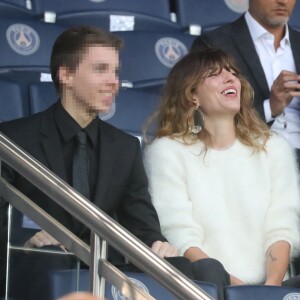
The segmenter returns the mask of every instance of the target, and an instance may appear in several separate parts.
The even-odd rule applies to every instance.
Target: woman
[[[296,162],[291,147],[279,136],[271,132],[252,107],[253,92],[249,84],[241,75],[230,57],[223,50],[209,49],[189,54],[176,64],[169,74],[160,106],[156,115],[157,121],[156,140],[145,150],[145,163],[150,183],[150,190],[154,204],[158,212],[163,232],[169,241],[178,248],[181,254],[193,262],[209,257],[219,260],[230,275],[231,285],[252,284],[281,285],[285,277],[290,259],[299,254],[299,212],[300,202]]]

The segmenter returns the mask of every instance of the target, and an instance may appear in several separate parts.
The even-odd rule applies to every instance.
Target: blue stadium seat
[[[28,84],[35,82],[39,82],[43,73],[50,73],[49,69],[50,57],[54,41],[61,32],[65,30],[65,28],[54,24],[48,24],[35,20],[4,19],[0,19],[0,37],[1,41],[0,46],[0,79],[12,81],[19,83],[22,90],[22,96],[28,103]]]
[[[18,72],[24,71],[49,72],[50,57],[54,41],[61,32],[65,30],[65,28],[57,25],[44,23],[36,20],[2,19],[0,21],[0,37],[1,41],[0,48],[0,54],[1,58],[0,63],[0,78],[9,77],[16,80],[18,79]],[[20,81],[26,80],[28,77],[21,76]],[[40,74],[38,74],[37,79],[40,80]]]
[[[170,12],[169,0],[155,0],[155,6],[153,2],[148,0],[108,0],[104,1],[68,0],[32,0],[34,9],[37,14],[43,14],[47,11],[51,11],[56,13],[56,22],[67,26],[82,25],[94,25],[110,31],[129,30],[168,30],[180,30],[180,27],[175,23],[171,21]],[[117,18],[113,16],[122,16]]]
[[[61,271],[57,271],[52,274],[53,299],[57,299],[63,295],[75,290],[87,291],[88,289],[89,275],[88,270],[81,270],[79,276],[77,270],[65,270]],[[160,300],[173,300],[178,299],[169,292],[169,291],[162,286],[153,279],[143,273],[125,272],[128,277],[141,288],[145,291],[152,295],[155,299]],[[105,292],[105,299],[110,300],[119,299],[123,299],[123,297],[117,289],[109,283],[106,283]],[[217,299],[217,291],[215,285],[203,282],[194,282],[207,293]]]
[[[156,90],[130,89],[121,89],[112,108],[109,113],[98,115],[101,119],[123,130],[128,133],[138,137],[142,141],[142,133],[145,122],[148,118],[155,110],[157,106],[159,100],[159,96]]]
[[[277,286],[252,285],[245,285],[243,286],[232,286],[226,287],[227,300],[293,300],[300,299],[300,288],[293,288]]]
[[[23,100],[21,94],[21,90],[19,85],[15,83],[0,80],[0,108],[1,106],[0,113],[0,122],[6,121],[22,117],[26,114],[23,113],[28,109],[25,109],[26,104]]]
[[[194,37],[188,34],[171,32],[173,33],[145,32],[118,32],[117,35],[124,40],[124,45],[121,51],[121,63],[120,78],[123,85],[127,84],[136,88],[159,85],[163,84],[170,70],[179,59],[187,53],[194,39]]]
[[[297,0],[294,8],[293,13],[290,18],[289,21],[289,25],[294,28],[300,31],[300,2],[298,1]]]
[[[247,10],[248,6],[248,0],[240,1],[212,0],[174,0],[176,8],[177,20],[183,29],[188,29],[191,24],[195,25],[199,25],[203,31],[212,29],[219,26],[232,21],[238,18],[241,14]]]
[[[24,20],[29,19],[33,19],[36,17],[34,13],[27,7],[30,2],[29,2],[25,0],[0,0],[0,18],[5,18],[9,17],[10,18],[14,18]]]
[[[59,96],[57,92],[53,83],[51,82],[41,82],[37,83],[34,83],[29,85],[29,100],[30,114],[34,114],[38,112],[42,111],[46,109],[58,100]]]

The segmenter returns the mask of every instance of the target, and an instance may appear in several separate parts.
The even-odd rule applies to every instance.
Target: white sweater
[[[178,247],[181,256],[189,247],[199,247],[211,257],[220,260],[228,272],[248,283],[263,283],[266,274],[265,265],[266,251],[270,245],[281,240],[287,241],[292,246],[291,257],[299,254],[300,234],[299,217],[300,205],[298,173],[293,151],[284,139],[274,134],[267,143],[267,152],[253,153],[253,149],[244,145],[237,140],[228,150],[215,150],[209,149],[205,156],[200,152],[203,146],[201,142],[191,145],[185,145],[179,141],[166,137],[155,140],[145,151],[145,165],[149,180],[149,186],[153,201],[158,213],[163,233],[172,245]]]

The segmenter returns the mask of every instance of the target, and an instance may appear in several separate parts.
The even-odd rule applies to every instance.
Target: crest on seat
[[[30,55],[34,53],[38,50],[40,43],[40,39],[38,33],[31,27],[24,24],[20,24],[16,23],[8,27],[6,34],[7,41],[10,47],[17,53],[21,55]]]

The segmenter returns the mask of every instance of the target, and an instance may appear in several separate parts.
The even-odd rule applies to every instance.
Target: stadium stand
[[[49,74],[49,66],[51,49],[55,39],[65,28],[59,26],[54,24],[48,24],[35,20],[5,19],[0,19],[0,35],[1,41],[0,48],[0,54],[1,58],[0,63],[0,79],[6,80],[19,83],[22,90],[22,96],[27,108],[29,107],[28,100],[28,84],[41,81],[45,77],[44,74]],[[24,113],[29,113],[29,111]]]
[[[48,108],[49,106],[57,101],[59,97],[54,85],[52,82],[37,82],[29,85],[29,100],[30,114],[34,114],[38,112],[42,111]]]
[[[133,30],[172,31],[181,29],[178,25],[171,21],[169,0],[155,0],[155,5],[150,0],[110,0],[106,1],[64,0],[32,0],[33,6],[35,13],[43,16],[45,12],[54,12],[55,16],[56,22],[63,25],[72,26],[81,24],[97,26],[110,31]]]
[[[0,16],[1,18],[5,18],[9,16],[11,18],[28,19],[34,19],[35,15],[30,9],[31,2],[30,1],[20,0],[1,0],[0,3]]]
[[[22,117],[24,116],[24,111],[27,111],[27,108],[24,107],[25,103],[22,100],[21,94],[21,90],[20,86],[16,83],[0,80],[0,104],[1,108],[0,113],[0,122],[6,121]]]
[[[123,86],[138,88],[153,86],[161,86],[164,82],[171,68],[181,57],[187,53],[193,41],[194,37],[188,34],[171,32],[170,33],[150,32],[118,32],[117,35],[124,40],[124,46],[121,50],[120,58],[122,63],[120,73],[120,77]]]
[[[268,299],[277,300],[285,300],[300,299],[300,293],[298,288],[294,288],[277,286],[253,285],[244,285],[240,286],[230,286],[226,288],[227,300],[270,300]]]
[[[238,18],[243,12],[247,10],[248,6],[248,0],[240,1],[210,0],[208,1],[190,0],[175,0],[175,7],[177,15],[177,20],[181,27],[185,30],[189,30],[190,26],[193,25],[200,26],[201,32],[212,29],[219,26],[232,21]]]
[[[64,271],[58,271],[53,273],[52,278],[53,294],[53,298],[57,299],[59,297],[71,291],[79,290],[88,291],[88,276],[89,278],[88,270],[81,270],[79,276],[77,270],[66,270]],[[134,282],[156,299],[159,300],[173,300],[177,299],[167,290],[157,282],[145,274],[141,273],[129,272],[124,273]],[[113,286],[108,282],[105,287],[105,299],[107,300],[124,299],[124,296]],[[217,299],[217,293],[216,286],[212,284],[201,282],[195,281],[197,285],[204,289],[205,292]]]

